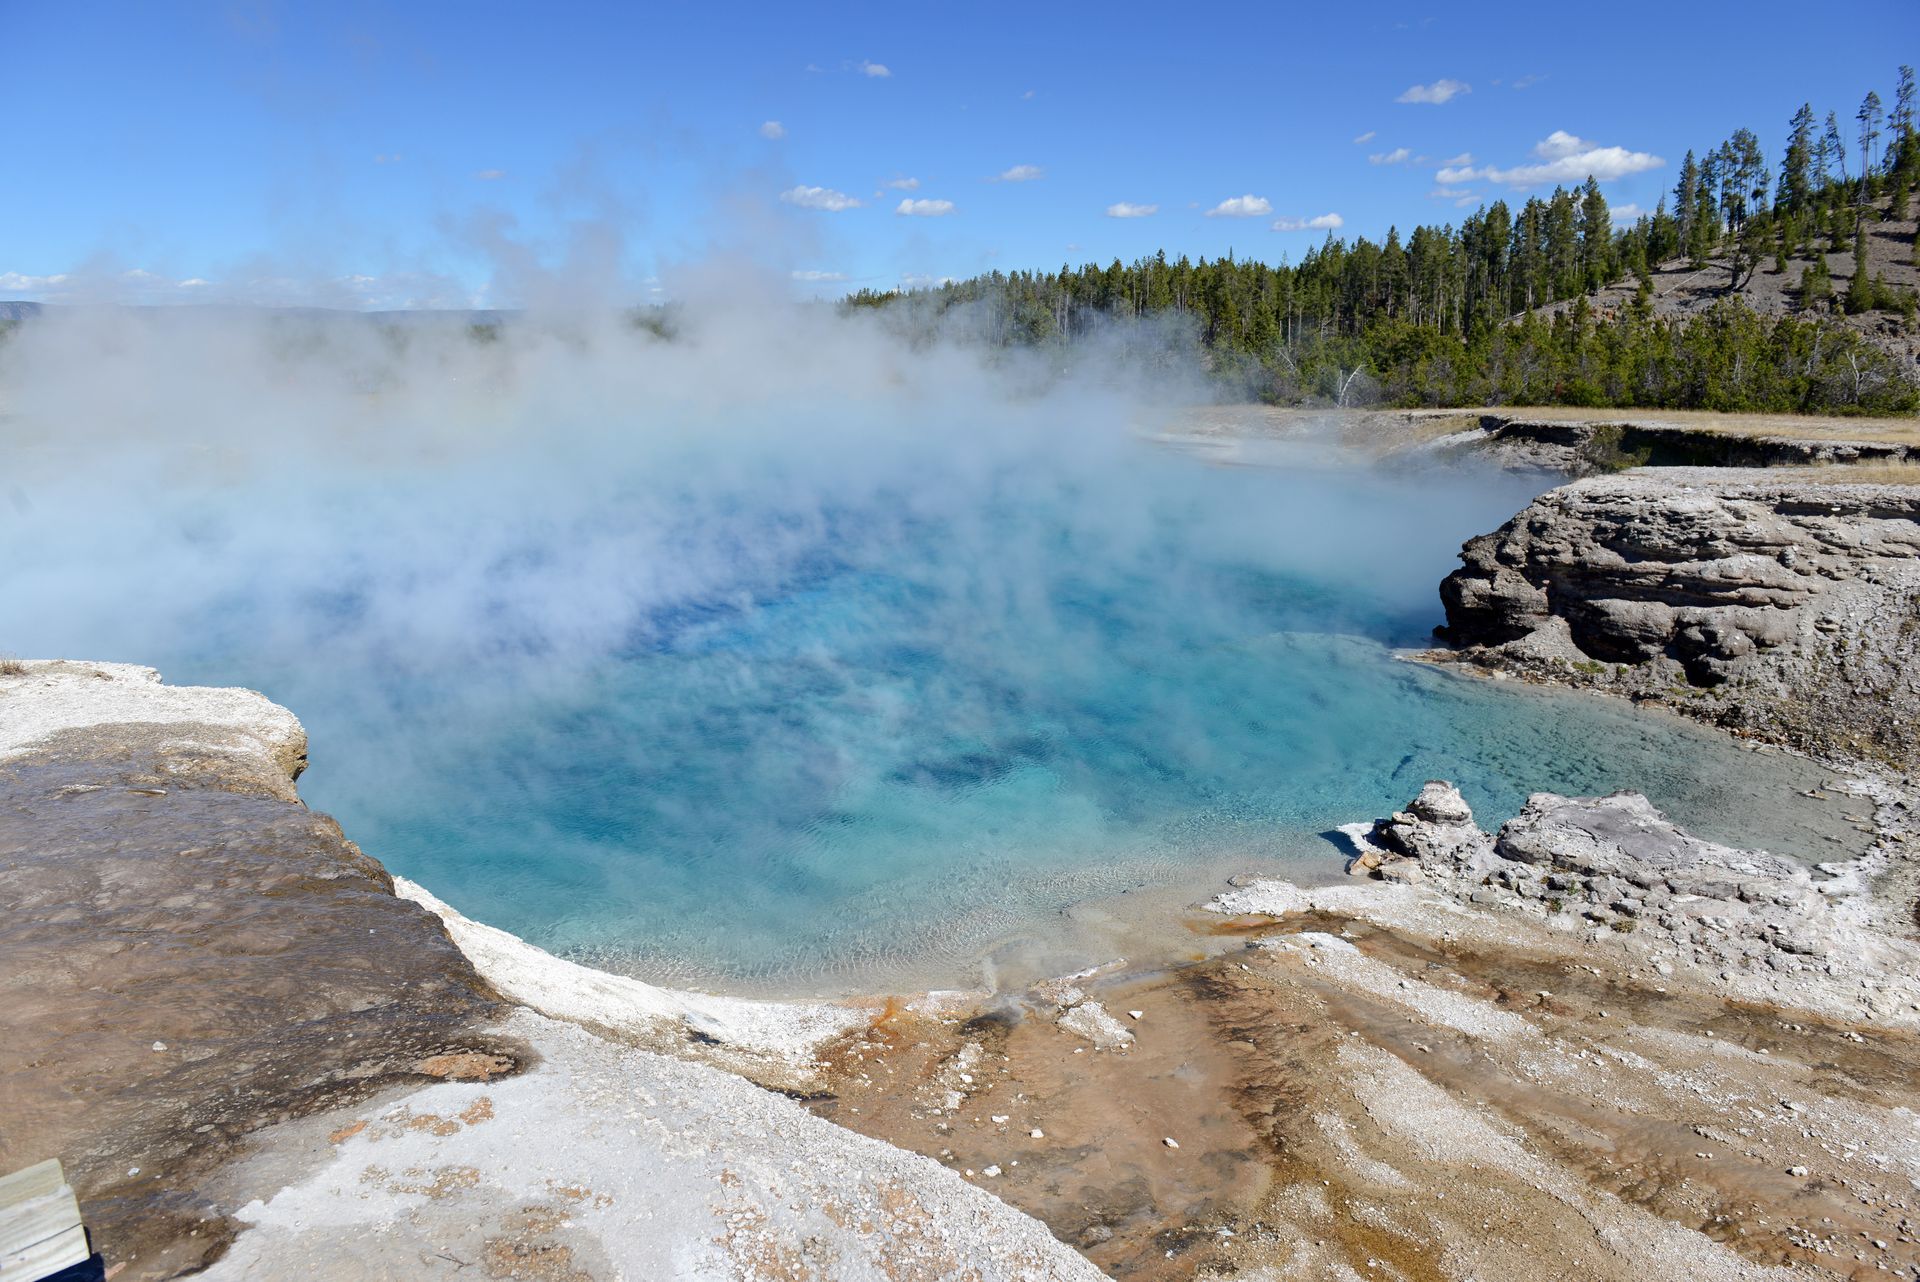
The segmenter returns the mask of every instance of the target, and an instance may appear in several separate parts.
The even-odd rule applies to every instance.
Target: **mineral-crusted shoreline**
[[[1121,963],[1014,991],[805,1007],[674,994],[564,963],[391,880],[292,794],[298,724],[256,696],[220,691],[194,722],[195,692],[158,686],[146,670],[36,664],[0,681],[0,727],[29,711],[39,736],[0,736],[0,838],[35,921],[0,929],[9,999],[24,994],[48,1032],[0,1044],[0,1160],[64,1157],[121,1278],[170,1276],[213,1260],[208,1277],[742,1277],[1322,1279],[1911,1277],[1920,1269],[1919,955],[1896,883],[1916,817],[1908,794],[1885,776],[1835,782],[1872,796],[1882,840],[1865,862],[1815,869],[1690,838],[1633,798],[1539,799],[1495,836],[1480,831],[1456,792],[1433,784],[1402,813],[1357,829],[1356,868],[1377,878],[1324,889],[1248,879],[1194,915],[1192,960],[1147,970]],[[141,983],[152,953],[174,958],[164,987]],[[52,1049],[65,1026],[87,1029],[79,1058]],[[76,969],[54,955],[68,933],[83,942]]]
[[[938,1157],[1046,1221],[1113,1275],[1132,1278],[1706,1278],[1911,1277],[1920,1266],[1920,1128],[1910,1105],[1920,1084],[1920,951],[1894,897],[1876,893],[1905,856],[1915,817],[1906,795],[1860,779],[1876,797],[1882,844],[1864,864],[1822,870],[1695,840],[1636,798],[1538,798],[1496,837],[1480,830],[1455,790],[1432,784],[1404,812],[1356,829],[1355,870],[1373,878],[1327,889],[1253,879],[1214,898],[1195,932],[1245,946],[1155,975],[1120,967],[997,996],[970,1010],[900,1018],[846,1041],[836,1058],[832,1098],[814,1105],[843,1123]]]
[[[655,1052],[724,1063],[781,1086],[813,1079],[812,1045],[871,1018],[861,1011],[675,994],[572,965],[456,915],[416,887],[404,898],[386,871],[298,801],[291,779],[304,762],[305,736],[291,715],[250,691],[164,687],[150,668],[36,661],[0,672],[0,992],[0,1170],[60,1157],[116,1279],[164,1278],[212,1265],[208,1277],[285,1278],[485,1277],[772,1276],[797,1260],[826,1277],[1088,1278],[1098,1275],[1042,1227],[940,1167],[808,1116],[794,1101],[715,1068]]]

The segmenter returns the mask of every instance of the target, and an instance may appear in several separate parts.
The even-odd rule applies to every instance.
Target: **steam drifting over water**
[[[314,739],[306,795],[375,855],[468,913],[546,946],[644,973],[801,987],[880,984],[916,965],[951,978],[994,937],[1041,922],[1071,899],[1230,860],[1332,863],[1322,830],[1396,806],[1430,776],[1457,778],[1486,819],[1511,814],[1527,791],[1643,788],[1703,834],[1827,853],[1787,796],[1797,768],[1592,702],[1480,687],[1393,662],[1384,646],[1419,642],[1438,614],[1434,588],[1463,539],[1500,523],[1538,486],[1511,478],[1398,478],[1301,459],[1266,469],[1218,469],[1145,441],[1140,430],[1200,393],[1166,373],[1139,332],[1066,370],[946,343],[923,344],[733,283],[710,303],[694,295],[665,339],[609,313],[528,315],[477,335],[460,323],[238,312],[50,311],[0,349],[9,472],[0,484],[0,534],[7,549],[0,650],[153,663],[175,681],[253,685],[298,712]]]

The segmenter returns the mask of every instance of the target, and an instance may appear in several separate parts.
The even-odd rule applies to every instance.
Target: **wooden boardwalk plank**
[[[75,1194],[66,1182],[58,1161],[50,1160],[0,1178],[0,1282],[32,1282],[88,1259],[90,1254]]]

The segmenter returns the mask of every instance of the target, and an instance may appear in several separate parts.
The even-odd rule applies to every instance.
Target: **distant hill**
[[[1693,319],[1727,298],[1736,298],[1764,317],[1831,318],[1900,360],[1911,373],[1920,373],[1920,327],[1897,311],[1879,310],[1848,317],[1839,305],[1856,271],[1851,241],[1842,249],[1828,248],[1824,253],[1832,294],[1810,302],[1801,298],[1800,285],[1814,258],[1799,254],[1786,258],[1784,272],[1774,256],[1767,256],[1737,291],[1729,290],[1730,263],[1724,254],[1711,257],[1697,270],[1685,256],[1672,259],[1650,269],[1650,303],[1655,317]],[[1916,264],[1915,237],[1920,199],[1909,199],[1908,217],[1890,218],[1892,199],[1886,196],[1872,202],[1879,219],[1868,225],[1868,271],[1890,290],[1920,294],[1920,264]],[[1629,276],[1605,285],[1586,297],[1589,305],[1601,319],[1610,319],[1634,302],[1639,292],[1639,281]],[[1547,318],[1573,308],[1575,301],[1568,298],[1535,310]]]

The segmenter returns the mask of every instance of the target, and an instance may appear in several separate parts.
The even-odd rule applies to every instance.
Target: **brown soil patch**
[[[468,1051],[431,1055],[415,1065],[417,1072],[433,1077],[458,1081],[488,1081],[495,1076],[510,1073],[516,1070],[516,1061],[504,1056]]]
[[[558,1244],[520,1241],[516,1239],[497,1238],[487,1241],[483,1262],[487,1277],[528,1282],[592,1282],[591,1274],[575,1266],[571,1248]]]
[[[1168,972],[1087,982],[1088,991],[1136,1034],[1132,1050],[1106,1053],[1053,1026],[1053,1009],[1029,994],[953,1018],[893,1010],[832,1055],[830,1093],[809,1106],[839,1123],[933,1157],[1038,1218],[1116,1279],[1191,1279],[1290,1261],[1287,1276],[1391,1278],[1422,1282],[1493,1276],[1561,1276],[1641,1282],[1654,1262],[1679,1260],[1720,1241],[1751,1266],[1796,1265],[1833,1278],[1908,1277],[1920,1268],[1920,1197],[1907,1177],[1872,1153],[1875,1127],[1920,1096],[1920,1042],[1909,1036],[1815,1022],[1635,978],[1574,947],[1487,951],[1325,916],[1277,924],[1261,917],[1213,922],[1208,933],[1247,937],[1246,948]],[[1473,1011],[1469,1033],[1431,1012]]]

